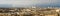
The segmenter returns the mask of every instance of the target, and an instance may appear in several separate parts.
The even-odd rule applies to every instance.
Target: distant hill
[[[8,8],[13,6],[10,4],[0,4],[0,8]]]
[[[34,5],[37,7],[60,7],[60,4],[36,4],[38,5]]]
[[[60,7],[60,4],[36,4],[33,6],[40,7]],[[12,4],[0,4],[0,8],[8,8],[13,7]],[[34,5],[29,5],[25,7],[30,7]],[[17,5],[20,9],[21,5],[18,6],[17,4],[16,7]],[[22,7],[24,7],[23,5]]]

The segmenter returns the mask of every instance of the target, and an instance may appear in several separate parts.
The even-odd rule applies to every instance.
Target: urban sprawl
[[[49,8],[51,7],[45,8],[40,8],[32,7],[30,8],[0,8],[0,16],[60,16],[60,8]]]

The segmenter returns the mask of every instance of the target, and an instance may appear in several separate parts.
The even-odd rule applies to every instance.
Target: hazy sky
[[[37,4],[45,4],[54,3],[58,3],[60,1],[58,0],[0,0],[0,4],[10,4],[14,7],[22,7],[31,6]]]

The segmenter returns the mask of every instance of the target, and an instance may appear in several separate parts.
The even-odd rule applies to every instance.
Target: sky
[[[50,5],[60,4],[60,0],[0,0],[0,7],[6,7],[4,6],[9,7],[26,7],[37,6],[43,6],[41,5],[45,6],[43,5],[48,5],[52,4]],[[2,5],[1,6],[1,4],[2,4]]]

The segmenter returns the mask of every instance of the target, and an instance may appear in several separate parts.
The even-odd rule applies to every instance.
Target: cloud
[[[41,4],[44,3],[56,3],[58,1],[56,0],[0,0],[0,4],[30,4],[41,3]]]
[[[0,4],[12,4],[13,7],[20,7],[31,6],[37,4],[46,4],[53,3],[57,3],[58,0],[0,0]]]

